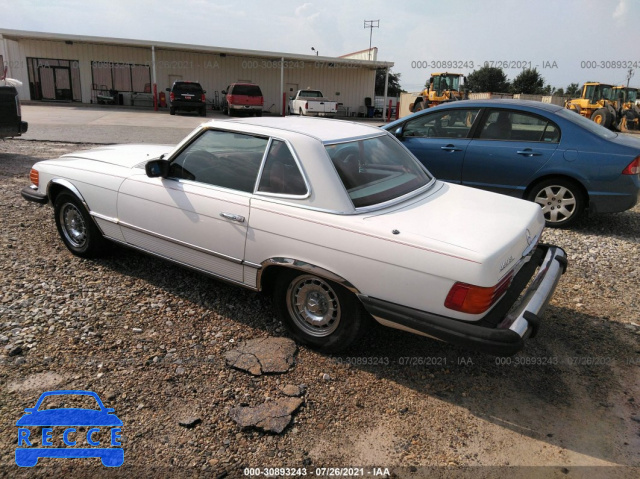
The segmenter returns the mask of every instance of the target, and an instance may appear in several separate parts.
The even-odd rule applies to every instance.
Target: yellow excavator
[[[465,78],[463,74],[445,72],[443,73],[435,73],[431,74],[428,85],[420,94],[410,108],[412,112],[418,111],[438,105],[445,102],[460,100],[466,95],[463,93]]]
[[[618,100],[615,101],[618,118],[617,128],[622,132],[636,132],[640,130],[640,108],[637,104],[638,96],[638,89],[636,88],[621,86],[615,86],[613,89],[613,96]]]
[[[595,122],[605,127],[615,129],[618,122],[618,116],[614,106],[613,89],[612,85],[596,82],[586,82],[583,86],[580,98],[567,100],[565,107],[574,111],[587,118],[591,119]]]

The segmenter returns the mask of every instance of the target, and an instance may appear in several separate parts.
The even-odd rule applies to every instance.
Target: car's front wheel
[[[569,180],[551,178],[553,179],[543,181],[533,186],[528,193],[527,199],[538,203],[542,208],[547,226],[554,227],[562,227],[567,226],[574,222],[580,215],[584,208],[585,199],[581,189],[577,184]]]
[[[328,353],[336,352],[344,349],[362,334],[370,317],[353,293],[333,282],[315,275],[293,271],[280,274],[273,290],[273,302],[276,313],[295,339],[300,342]]]
[[[74,254],[78,256],[87,258],[96,256],[104,251],[107,243],[84,206],[75,196],[70,193],[60,193],[55,200],[54,208],[55,220],[58,231],[66,247]]]

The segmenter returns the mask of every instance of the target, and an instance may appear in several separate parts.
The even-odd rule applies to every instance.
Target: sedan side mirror
[[[396,138],[401,139],[403,136],[403,130],[402,126],[400,127],[398,127],[394,132],[394,136],[395,134]]]
[[[168,176],[169,166],[169,161],[164,159],[155,159],[157,160],[152,160],[146,163],[145,167],[145,171],[148,177],[152,178],[159,177],[164,178]]]

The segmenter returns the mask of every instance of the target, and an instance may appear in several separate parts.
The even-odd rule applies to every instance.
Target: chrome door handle
[[[241,223],[245,222],[245,217],[240,215],[229,213],[224,212],[220,213],[220,216],[226,219],[227,219]]]
[[[444,146],[441,147],[442,150],[447,151],[453,152],[456,151],[460,151],[463,149],[461,148],[455,147],[455,145],[451,144]]]
[[[516,153],[525,156],[540,156],[543,154],[541,153],[535,152],[535,151],[529,148],[525,148],[527,149],[517,151]]]

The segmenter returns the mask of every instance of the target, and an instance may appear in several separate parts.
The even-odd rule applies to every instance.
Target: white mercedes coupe
[[[106,146],[36,163],[30,173],[32,185],[21,190],[24,199],[53,206],[56,225],[64,245],[75,255],[91,258],[105,251],[108,241],[128,246],[246,288],[271,293],[277,314],[297,341],[330,353],[344,349],[366,331],[372,317],[381,324],[498,355],[514,355],[538,331],[541,317],[568,263],[563,249],[538,242],[545,222],[539,204],[436,180],[392,134],[372,126],[337,120],[290,117],[211,121],[200,126],[178,145],[130,145]]]

